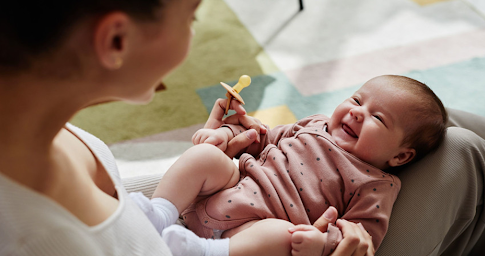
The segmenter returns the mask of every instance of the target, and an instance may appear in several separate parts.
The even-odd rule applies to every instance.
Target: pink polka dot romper
[[[387,230],[389,218],[400,188],[400,179],[366,163],[337,146],[325,129],[329,118],[323,115],[314,115],[303,119],[292,125],[282,125],[268,131],[261,139],[261,143],[250,146],[246,151],[240,158],[239,167],[242,177],[236,186],[219,192],[191,206],[182,214],[188,227],[200,236],[210,238],[214,236],[213,230],[229,230],[249,221],[270,218],[277,218],[289,221],[295,224],[313,224],[329,206],[334,206],[338,210],[340,218],[357,223],[361,223],[373,238],[374,248],[378,248]],[[324,254],[328,255],[335,248],[342,236],[341,231],[334,224],[330,228]],[[240,126],[228,125],[235,135],[244,131]]]

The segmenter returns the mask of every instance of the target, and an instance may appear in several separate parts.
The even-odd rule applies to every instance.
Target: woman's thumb
[[[314,222],[313,226],[320,230],[322,232],[326,232],[327,230],[328,224],[333,223],[335,223],[338,217],[338,212],[335,207],[331,206]]]
[[[231,159],[233,157],[237,154],[242,150],[252,144],[256,139],[259,135],[256,130],[252,129],[250,129],[238,135],[229,141],[227,148],[225,152]]]

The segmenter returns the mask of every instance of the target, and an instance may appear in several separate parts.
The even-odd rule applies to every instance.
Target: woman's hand
[[[366,231],[361,223],[358,224],[341,219],[337,220],[338,212],[332,205],[314,223],[313,226],[321,232],[326,232],[329,224],[336,222],[337,226],[342,232],[343,238],[337,246],[337,247],[331,256],[372,256],[375,254],[375,250],[373,246],[372,238]],[[319,251],[320,245],[316,249],[315,247],[319,243],[315,243],[313,247],[309,246],[305,247],[301,246],[296,242],[312,239],[317,239],[317,236],[314,236],[313,232],[307,234],[310,235],[303,238],[299,238],[295,236],[298,227],[301,227],[302,231],[309,230],[307,231],[312,231],[303,225],[299,225],[289,230],[292,235],[292,248],[298,251],[292,251],[292,255],[322,255],[314,252]]]
[[[227,99],[224,99],[218,98],[215,103],[208,119],[204,127],[205,128],[211,129],[215,129],[219,128],[223,123],[224,125],[223,116],[224,116]],[[235,110],[236,111],[236,115],[246,115],[246,111],[245,110],[240,103],[236,100],[232,100],[229,109]]]
[[[258,119],[248,116],[245,110],[237,100],[231,100],[230,109],[235,110],[236,114],[230,116],[223,119],[226,105],[227,99],[218,99],[215,103],[208,119],[204,127],[208,129],[217,129],[223,124],[234,124],[241,125],[247,129],[247,131],[238,135],[229,142],[225,152],[228,156],[232,157],[242,150],[250,145],[254,142],[259,142],[260,138],[259,134],[266,134],[266,127],[262,125]]]
[[[373,245],[372,238],[367,232],[361,223],[356,224],[342,219],[338,219],[336,224],[338,228],[342,231],[343,237],[342,242],[341,240],[334,252],[330,256],[372,256],[376,253]]]
[[[231,100],[230,109],[236,111],[236,114],[227,117],[223,119],[224,114],[226,105],[227,99],[218,99],[215,103],[208,119],[204,127],[204,128],[213,129],[219,128],[223,124],[236,124],[244,126],[247,129],[254,129],[260,134],[266,134],[266,128],[258,119],[246,115],[246,112],[241,103],[236,100]]]

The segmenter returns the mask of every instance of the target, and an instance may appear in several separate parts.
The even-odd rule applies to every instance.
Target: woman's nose
[[[349,112],[352,118],[353,117],[357,122],[361,122],[363,120],[363,116],[362,112],[355,108],[351,109],[350,108]]]

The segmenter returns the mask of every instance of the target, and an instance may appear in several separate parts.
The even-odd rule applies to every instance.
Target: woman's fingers
[[[375,250],[373,246],[372,236],[367,232],[362,224],[363,223],[358,223],[359,229],[360,227],[364,235],[365,239],[369,245],[369,246],[367,250],[367,254],[365,255],[373,255],[375,254]]]
[[[343,234],[343,239],[339,243],[332,256],[352,256],[356,250],[359,242],[359,240],[354,230],[350,225],[341,223],[341,220],[337,220],[337,225],[341,224],[340,225],[339,227]]]
[[[231,101],[230,109],[235,110],[236,114],[230,116],[223,119],[226,105],[227,99],[218,99],[215,103],[208,119],[204,127],[204,128],[215,129],[219,128],[223,124],[232,124],[241,125],[247,129],[255,129],[258,134],[266,134],[266,127],[257,119],[253,117],[247,116],[245,110],[240,103],[236,100]],[[259,143],[259,135],[257,140]]]
[[[359,245],[357,247],[355,253],[354,251],[354,255],[366,255],[368,247],[370,247],[367,245],[368,241],[365,238],[366,235],[368,235],[366,231],[361,229],[358,225],[359,223],[358,224],[352,223],[353,224],[354,231],[357,233],[359,241]],[[363,233],[365,232],[366,234]]]
[[[236,114],[225,118],[223,121],[226,124],[230,124],[241,125],[247,129],[253,129],[257,131],[258,135],[260,134],[266,134],[267,129],[266,128],[261,122],[261,121],[256,118],[246,115],[238,115]],[[259,137],[259,135],[257,141],[258,142],[260,142]]]
[[[204,127],[205,128],[215,129],[220,127],[223,123],[223,117],[224,117],[227,100],[228,99],[221,99],[221,98],[217,100],[216,101],[212,109],[208,119]],[[235,110],[237,115],[245,115],[246,113],[245,109],[242,106],[237,100],[231,100],[230,109]]]
[[[228,157],[232,158],[237,155],[240,151],[252,144],[259,136],[259,134],[254,129],[250,129],[238,135],[228,142],[227,148],[225,152]]]
[[[328,227],[328,224],[333,223],[337,220],[338,216],[338,212],[335,207],[331,206],[314,222],[313,226],[315,227],[322,232],[326,232]]]
[[[335,251],[331,256],[374,256],[374,250],[371,236],[364,229],[359,227],[358,224],[353,223],[345,220],[339,219],[337,221],[337,225],[342,232],[343,236],[342,241],[338,245]]]

